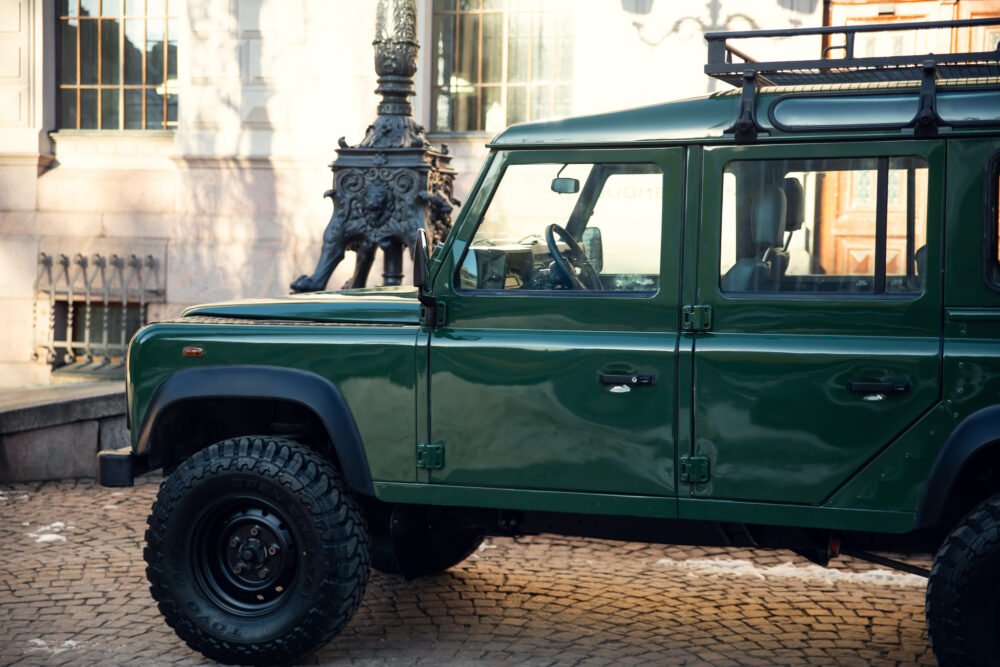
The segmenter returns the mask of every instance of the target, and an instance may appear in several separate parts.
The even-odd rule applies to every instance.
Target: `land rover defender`
[[[789,548],[824,564],[843,550],[929,576],[927,615],[931,642],[941,665],[996,665],[1000,655],[1000,259],[997,230],[1000,177],[1000,52],[860,57],[854,42],[876,31],[996,26],[1000,19],[971,21],[709,34],[708,74],[736,88],[696,99],[600,115],[513,126],[496,137],[470,198],[444,243],[429,253],[422,236],[414,252],[413,288],[372,288],[200,306],[141,330],[129,345],[127,393],[132,447],[99,455],[102,484],[127,486],[140,472],[162,468],[166,476],[150,516],[145,553],[151,590],[168,622],[190,646],[219,661],[258,664],[290,661],[316,649],[344,628],[362,600],[371,567],[411,578],[443,571],[468,556],[486,536],[552,533],[665,543]],[[825,41],[821,59],[758,62],[733,45],[741,40],[809,35]],[[874,552],[936,554],[931,572]]]

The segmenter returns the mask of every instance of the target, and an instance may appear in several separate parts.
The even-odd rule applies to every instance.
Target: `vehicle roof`
[[[737,120],[741,95],[734,89],[694,98],[599,114],[513,125],[496,136],[489,145],[494,148],[509,148],[676,143],[733,143],[733,137],[724,132]],[[757,97],[757,120],[770,136],[760,136],[761,143],[771,140],[814,140],[830,136],[863,136],[867,138],[912,138],[912,130],[880,127],[865,127],[866,119],[862,104],[853,114],[837,117],[842,126],[834,130],[783,131],[772,125],[767,112],[778,99],[790,96],[813,97],[819,95],[858,99],[860,95],[879,93],[919,96],[919,88],[912,85],[872,84],[840,85],[765,87]],[[938,98],[987,90],[1000,92],[1000,80],[984,79],[959,85],[943,84],[939,86]],[[947,128],[957,134],[995,134],[1000,132],[1000,118],[973,127]]]
[[[724,130],[735,120],[735,107],[739,97],[730,91],[707,96],[599,114],[566,118],[557,120],[532,122],[513,125],[495,137],[489,145],[498,147],[551,144],[629,143],[647,141],[686,141],[722,137]]]

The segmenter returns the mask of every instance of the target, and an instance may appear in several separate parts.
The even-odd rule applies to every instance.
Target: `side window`
[[[543,163],[508,165],[458,269],[456,284],[463,290],[507,292],[581,290],[616,293],[653,293],[658,289],[662,211],[662,172],[657,165],[624,163],[574,164]]]
[[[1000,152],[992,157],[986,172],[986,184],[987,192],[985,216],[986,236],[987,241],[985,275],[994,288],[1000,289],[1000,235],[998,231],[1000,227]]]
[[[927,176],[926,161],[915,157],[872,158],[739,161],[728,163],[723,178],[722,232],[720,286],[724,293],[908,294],[921,294],[925,279]]]

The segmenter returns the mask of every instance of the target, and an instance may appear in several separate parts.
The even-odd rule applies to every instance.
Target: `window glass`
[[[432,23],[432,127],[439,132],[500,131],[510,124],[543,118],[569,115],[570,110],[570,85],[572,77],[572,27],[574,3],[570,0],[468,0],[457,4],[452,0],[434,0]]]
[[[742,161],[729,163],[723,176],[720,286],[724,292],[764,292],[874,294],[919,294],[925,281],[927,166],[921,158],[883,158]]]
[[[57,125],[62,129],[122,130],[131,129],[169,130],[176,128],[177,110],[177,21],[173,19],[178,0],[150,0],[145,3],[134,0],[61,0],[57,4]]]
[[[655,292],[659,282],[660,243],[662,212],[662,171],[653,164],[552,164],[508,165],[458,270],[457,283],[462,290],[535,291],[578,290],[605,292]]]

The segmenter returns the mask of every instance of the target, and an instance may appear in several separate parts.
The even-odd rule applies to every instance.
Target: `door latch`
[[[706,483],[709,479],[709,459],[705,456],[690,456],[686,455],[680,457],[679,464],[679,480],[684,483],[699,484]]]
[[[712,308],[708,305],[687,305],[682,308],[682,330],[688,332],[698,332],[709,331],[712,326]]]
[[[417,468],[434,469],[440,469],[444,467],[444,444],[439,442],[437,443],[418,443],[416,452]]]

